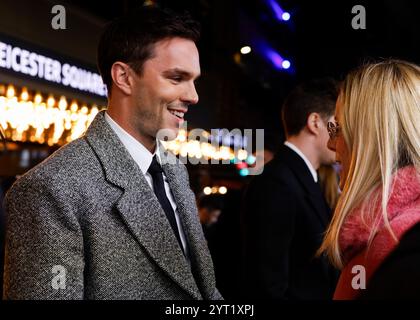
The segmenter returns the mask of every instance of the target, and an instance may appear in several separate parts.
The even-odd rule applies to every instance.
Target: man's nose
[[[199,100],[199,97],[195,87],[195,84],[193,83],[189,85],[182,99],[184,102],[188,102],[188,104],[197,104]]]

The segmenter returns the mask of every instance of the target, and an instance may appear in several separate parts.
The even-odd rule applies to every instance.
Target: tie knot
[[[157,173],[162,173],[163,171],[161,166],[157,160],[157,155],[153,156],[152,162],[150,166],[149,167],[148,171],[152,176]]]

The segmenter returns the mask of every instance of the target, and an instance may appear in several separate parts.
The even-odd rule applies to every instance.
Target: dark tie
[[[176,220],[174,211],[170,202],[166,195],[163,178],[162,172],[163,172],[162,168],[157,160],[155,155],[149,168],[148,171],[152,177],[153,182],[153,186],[154,192],[160,203],[162,207],[171,226],[176,237],[183,252],[184,252]]]

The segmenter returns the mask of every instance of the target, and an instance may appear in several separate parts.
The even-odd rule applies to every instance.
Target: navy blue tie
[[[180,237],[179,231],[178,229],[174,211],[170,202],[166,194],[165,189],[162,172],[163,172],[162,168],[157,160],[155,155],[149,168],[148,171],[152,177],[153,182],[153,186],[154,192],[160,203],[171,226],[181,248],[184,254],[183,246]]]

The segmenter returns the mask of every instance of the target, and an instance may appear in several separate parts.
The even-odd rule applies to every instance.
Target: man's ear
[[[113,80],[114,85],[120,89],[121,91],[127,95],[131,95],[132,91],[132,83],[130,77],[130,67],[126,64],[122,62],[117,61],[112,65],[111,70],[111,76]]]
[[[313,134],[318,135],[321,124],[322,119],[320,115],[318,113],[314,112],[310,114],[307,119],[307,124],[306,124],[309,131],[310,132]]]

